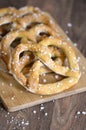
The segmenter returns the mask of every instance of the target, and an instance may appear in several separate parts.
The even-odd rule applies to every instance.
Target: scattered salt
[[[8,115],[11,113],[7,112]]]
[[[77,43],[74,43],[74,46],[77,46]]]
[[[25,127],[22,127],[23,130],[25,130]]]
[[[15,127],[12,129],[15,130],[17,128]]]
[[[59,76],[57,75],[55,75],[55,79],[58,79]]]
[[[42,94],[40,97],[43,98]]]
[[[4,116],[7,117],[7,115]]]
[[[77,115],[80,115],[82,113],[79,111],[78,110]]]
[[[38,120],[40,120],[40,117],[38,117]]]
[[[84,111],[81,112],[83,113],[81,114],[86,115],[86,112]]]
[[[66,29],[65,33],[68,34],[69,33]]]
[[[12,87],[12,83],[10,83],[9,86]]]
[[[85,66],[83,66],[83,70],[85,70]]]
[[[21,91],[20,89],[20,93],[23,93],[22,89]]]
[[[43,82],[46,83],[46,79],[43,79]]]
[[[11,100],[14,100],[15,98],[15,96],[11,97]]]
[[[28,120],[26,123],[25,121],[25,125],[29,125],[30,124]]]
[[[55,102],[55,99],[51,100],[54,102]]]
[[[2,94],[6,93],[4,92],[6,91],[2,90]]]
[[[78,57],[77,60],[78,63],[80,61],[80,57]]]
[[[77,118],[76,114],[75,117],[76,118]]]
[[[24,124],[24,121],[22,121],[21,124]]]
[[[38,112],[35,110],[32,112],[35,114]]]
[[[2,86],[4,86],[4,82],[2,82]]]
[[[67,41],[70,41],[70,38],[68,36]]]
[[[42,76],[45,76],[47,74],[43,73]]]
[[[40,111],[44,110],[44,106],[41,106],[40,109]]]
[[[46,116],[49,114],[46,112],[45,115]]]
[[[69,27],[72,27],[72,23],[67,23],[68,28]]]
[[[86,115],[86,111],[77,111],[77,115],[83,114],[81,115]]]

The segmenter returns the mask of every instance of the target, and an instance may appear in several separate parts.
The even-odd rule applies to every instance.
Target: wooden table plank
[[[44,108],[41,112],[40,109],[40,105],[27,109],[20,111],[12,113],[7,113],[3,107],[1,103],[0,104],[0,130],[12,130],[16,128],[16,130],[24,130],[22,129],[29,130],[58,130],[86,130],[86,115],[82,112],[86,112],[86,92],[79,94],[58,100],[57,100],[53,102],[46,103],[44,104]],[[86,56],[86,44],[85,46],[86,38],[86,15],[85,17],[86,11],[86,0],[42,0],[14,0],[16,1],[8,0],[2,0],[4,1],[0,1],[0,7],[15,6],[19,8],[21,6],[27,5],[32,5],[37,6],[44,10],[49,12],[56,20],[62,28],[67,33],[68,30],[68,35],[72,40],[73,42],[78,43],[78,47],[85,56]],[[72,27],[70,29],[66,24],[70,22],[72,23]],[[28,125],[25,125],[25,123],[28,124]],[[29,121],[29,125],[28,122],[27,121]],[[48,112],[48,116],[47,114]]]

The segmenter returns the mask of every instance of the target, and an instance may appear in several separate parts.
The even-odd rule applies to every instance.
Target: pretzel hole
[[[28,12],[24,14],[20,17],[22,18],[28,15],[32,15],[32,13],[30,12]]]
[[[17,38],[12,42],[11,47],[11,48],[15,48],[16,46],[20,44],[21,40],[21,38]]]
[[[25,52],[23,51],[21,54],[20,52],[19,59],[23,56]]]
[[[55,74],[54,72],[49,72],[51,73],[46,73],[45,76],[41,75],[39,77],[39,83],[41,84],[45,84],[58,82],[62,80],[63,78],[64,80],[64,77],[60,75]]]
[[[0,28],[0,34],[2,37],[5,36],[9,31],[10,33],[11,24],[12,23],[7,23],[9,24],[2,25]]]
[[[47,32],[40,32],[37,37],[37,42],[39,42],[43,40],[45,38],[50,36],[51,35]]]
[[[41,23],[39,22],[34,22],[30,23],[27,27],[26,30],[28,30],[37,25]]]

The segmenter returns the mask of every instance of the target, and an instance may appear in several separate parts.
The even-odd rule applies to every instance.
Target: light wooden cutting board
[[[29,107],[39,104],[50,101],[51,100],[57,99],[71,95],[79,93],[86,91],[86,79],[85,81],[86,73],[86,60],[79,51],[78,49],[73,46],[73,44],[61,29],[58,24],[57,26],[57,30],[58,28],[59,34],[60,34],[69,42],[71,46],[75,49],[77,57],[78,57],[81,74],[81,77],[78,83],[70,89],[58,94],[50,96],[42,96],[33,94],[27,91],[17,82],[13,79],[13,77],[1,71],[0,72],[0,95],[2,102],[7,110],[11,112],[15,111]],[[1,63],[0,61],[0,65],[1,67]]]

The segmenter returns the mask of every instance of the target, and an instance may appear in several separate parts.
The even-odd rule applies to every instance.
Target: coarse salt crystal
[[[75,48],[77,45],[77,43],[74,43]]]
[[[77,60],[78,63],[80,61],[80,57],[78,57]]]
[[[82,113],[79,111],[78,110],[77,115],[80,115]]]
[[[46,112],[45,115],[46,116],[49,114]]]
[[[35,110],[32,112],[35,114],[38,112]]]
[[[40,111],[44,110],[44,106],[41,106],[40,109]]]
[[[15,96],[11,97],[11,100],[14,100],[15,98]]]
[[[12,83],[8,84],[11,86],[9,87],[12,87]]]
[[[67,41],[70,41],[70,38],[68,36]]]
[[[68,34],[69,33],[66,29],[65,33]]]
[[[2,86],[4,86],[4,82],[2,82]]]
[[[24,124],[24,121],[22,121],[21,124]]]
[[[46,79],[43,79],[43,82],[46,83]]]
[[[26,123],[25,121],[25,125],[29,125],[30,124],[28,120]]]
[[[67,23],[68,28],[69,27],[72,27],[72,23]]]
[[[6,93],[4,92],[6,91],[2,90],[2,94]]]
[[[86,115],[86,112],[84,111],[81,112],[83,113],[81,114]]]
[[[59,76],[57,75],[55,75],[55,79],[58,79]]]
[[[43,73],[42,76],[45,76],[47,74]]]

